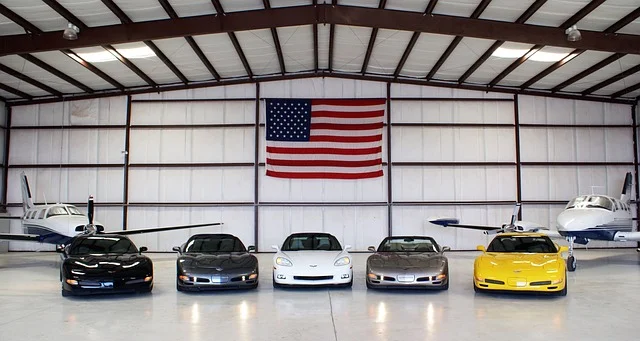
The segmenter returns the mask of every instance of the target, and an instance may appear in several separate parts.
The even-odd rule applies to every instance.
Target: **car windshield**
[[[487,252],[516,253],[557,253],[557,248],[548,237],[544,236],[535,237],[527,236],[498,236],[490,243],[487,249]]]
[[[246,249],[242,242],[237,238],[232,236],[199,236],[191,239],[187,242],[184,252],[191,253],[220,253],[241,252],[245,252]]]
[[[393,237],[384,239],[378,248],[377,252],[439,252],[439,248],[436,242],[432,238],[424,237],[400,237],[398,238]]]
[[[72,206],[66,206],[67,209],[71,215],[85,215],[79,211],[76,207]]]
[[[285,241],[282,247],[282,251],[295,251],[314,250],[337,251],[343,250],[339,242],[334,236],[325,234],[320,235],[306,234],[304,235],[290,235]]]
[[[47,213],[47,217],[62,215],[68,215],[68,213],[66,209],[62,206],[56,206],[49,208],[49,209]]]
[[[69,254],[74,255],[101,254],[113,253],[118,254],[133,253],[137,253],[137,248],[129,239],[121,237],[93,236],[91,237],[82,238],[71,244]]]

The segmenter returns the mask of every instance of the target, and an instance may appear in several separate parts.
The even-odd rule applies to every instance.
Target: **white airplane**
[[[108,234],[129,235],[208,226],[222,225],[222,223],[211,223],[163,227],[105,232],[102,224],[93,220],[94,201],[93,197],[89,196],[87,216],[80,212],[74,205],[64,204],[33,205],[31,194],[26,174],[21,173],[21,189],[24,213],[21,217],[0,217],[0,219],[21,219],[23,230],[23,234],[5,233],[0,233],[0,240],[19,241],[29,241],[43,243],[54,244],[59,246],[66,245],[78,234]]]
[[[490,226],[466,225],[458,224],[458,220],[454,218],[440,218],[430,219],[429,222],[437,225],[482,230],[487,234],[505,232],[536,232],[544,234],[552,238],[563,238],[569,242],[569,254],[567,260],[567,271],[575,271],[577,264],[574,254],[574,243],[585,245],[591,240],[616,241],[614,242],[640,241],[640,232],[632,231],[634,218],[632,217],[629,192],[631,194],[632,174],[627,172],[620,199],[604,195],[583,195],[572,199],[557,217],[557,231],[553,231],[534,223],[516,220],[520,204],[517,203],[509,224],[505,224],[500,227]]]

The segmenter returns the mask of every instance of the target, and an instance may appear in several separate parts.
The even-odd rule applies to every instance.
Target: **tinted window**
[[[115,254],[133,253],[137,253],[137,249],[133,243],[129,239],[118,237],[94,237],[80,238],[70,245],[69,254],[72,255],[98,254],[117,253]]]
[[[60,206],[54,206],[49,209],[47,213],[47,217],[55,216],[60,215],[68,215],[68,213],[66,209],[64,207]]]
[[[245,252],[246,250],[244,245],[238,238],[231,236],[206,236],[201,237],[195,237],[188,241],[185,247],[185,252],[201,253],[228,252]]]
[[[534,253],[556,253],[557,251],[555,246],[548,237],[544,236],[537,237],[521,236],[498,236],[489,245],[487,249],[488,252],[499,252]]]
[[[334,236],[325,234],[319,235],[305,234],[303,235],[290,235],[285,241],[282,247],[282,251],[291,251],[314,250],[337,251],[343,250],[339,242]]]
[[[424,237],[422,238],[409,237],[405,238],[395,238],[387,238],[382,242],[378,248],[378,252],[439,252],[439,248],[436,242],[431,238]]]

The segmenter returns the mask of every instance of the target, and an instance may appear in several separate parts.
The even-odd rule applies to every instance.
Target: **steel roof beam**
[[[640,72],[640,64],[639,64],[624,71],[587,89],[582,92],[582,95],[587,95],[592,93],[607,86],[625,78],[638,72]]]
[[[378,32],[378,28],[373,28],[370,37],[365,55],[361,69],[361,74],[365,74],[369,63],[373,48],[374,47]],[[386,5],[386,0],[380,0],[378,8],[383,10]],[[433,0],[436,1],[438,0]]]
[[[23,81],[28,83],[45,91],[53,95],[60,97],[63,95],[60,91],[54,89],[42,83],[23,74],[13,69],[2,64],[0,64],[0,71],[8,74]]]
[[[244,67],[247,74],[250,78],[254,76],[246,57],[233,30],[227,32],[229,37]],[[225,12],[219,0],[211,0],[212,3],[216,11],[216,17],[220,17],[224,18],[229,15]],[[275,28],[275,26],[269,28]]]
[[[456,35],[456,36],[429,72],[426,77],[429,80],[433,78],[440,68],[448,58],[458,45],[464,36],[462,35]],[[487,7],[492,0],[483,0],[476,8],[472,14],[470,18],[473,19],[477,19]]]
[[[440,15],[425,16],[421,13],[371,8],[320,4],[313,5],[228,13],[224,15],[207,15],[95,27],[90,28],[81,33],[81,38],[73,41],[63,39],[60,31],[48,32],[38,35],[25,34],[4,36],[0,36],[0,55],[25,53],[124,43],[158,39],[270,28],[307,25],[318,23],[360,26],[438,34],[517,42],[522,43],[621,53],[640,54],[640,39],[637,35],[621,34],[612,35],[600,32],[581,30],[583,39],[575,42],[567,42],[565,32],[560,28]]]
[[[40,34],[44,31],[41,30],[30,22],[1,4],[0,5],[0,14],[1,14],[22,27],[28,32],[30,32],[33,34]]]
[[[285,75],[286,71],[283,54],[280,42],[277,31],[277,28],[270,28],[271,33],[274,44],[276,51],[280,67],[281,73],[281,74]],[[263,0],[263,4],[266,10],[271,8],[269,0]]]
[[[122,91],[124,91],[125,87],[114,79],[96,67],[92,64],[86,61],[79,56],[71,50],[62,50],[61,52],[65,54],[72,59],[96,75],[112,85]]]
[[[414,32],[400,60],[398,64],[394,73],[394,77],[398,77],[403,68],[405,63],[413,49],[421,33],[419,32]],[[430,15],[437,4],[438,0],[430,0],[424,13],[426,15]]]
[[[85,92],[92,93],[94,92],[94,90],[82,83],[62,72],[32,55],[28,54],[20,54],[21,57],[30,62],[56,76],[75,86],[80,89],[84,90]]]
[[[20,97],[27,99],[31,99],[34,97],[33,96],[7,85],[0,83],[0,89],[4,90],[4,91],[12,93]]]
[[[612,98],[620,97],[626,94],[640,89],[640,83],[638,83],[636,84],[621,90],[611,95]]]

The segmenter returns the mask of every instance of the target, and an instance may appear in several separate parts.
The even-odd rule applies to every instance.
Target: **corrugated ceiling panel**
[[[184,75],[189,81],[196,81],[209,80],[214,78],[195,53],[191,47],[184,38],[173,38],[171,39],[155,40],[154,42],[163,52],[169,59]],[[157,62],[166,68],[166,71],[172,75],[172,77],[168,74],[165,76],[172,78],[174,82],[179,80],[160,60],[156,58]],[[156,71],[153,70],[147,75],[153,78]],[[145,64],[148,60],[150,59],[145,59]],[[162,81],[162,83],[167,83],[167,81]]]
[[[489,5],[482,13],[479,18],[482,19],[494,20],[511,22],[515,22],[526,10],[529,6],[535,2],[535,0],[521,0],[517,1],[509,0],[493,0]]]
[[[66,74],[89,87],[95,90],[111,89],[113,86],[79,64],[61,52],[57,51],[48,52],[34,53],[33,55],[49,65]]]
[[[167,19],[170,18],[157,0],[114,0],[117,6],[134,22],[143,21],[147,21],[163,19]]]
[[[640,90],[636,90],[636,91],[628,93],[629,94],[624,95],[624,97],[633,98],[637,99],[640,98]]]
[[[215,9],[212,4],[210,0],[191,0],[187,1],[181,0],[168,0],[170,4],[176,12],[180,17],[187,17],[192,16],[207,15],[216,13]]]
[[[386,4],[385,9],[389,9],[406,11],[419,12],[424,12],[427,6],[428,1],[422,0],[388,0]]]
[[[120,24],[120,20],[99,0],[83,0],[81,3],[76,0],[58,0],[58,2],[82,21],[82,22],[91,27],[96,26],[100,26]]]
[[[198,36],[194,37],[197,43],[219,74],[223,77],[236,77],[247,76],[246,72],[231,41],[226,33],[220,33],[222,34],[217,34]]]
[[[532,85],[532,87],[542,89],[549,89],[559,84],[595,64],[608,57],[612,53],[589,51],[581,54],[547,76]]]
[[[552,0],[545,3],[527,22],[529,24],[558,27],[559,26],[589,3],[592,0]]]
[[[457,16],[470,17],[473,12],[476,8],[480,2],[480,0],[451,0],[447,1],[439,1],[435,7],[433,12],[434,14],[449,15]]]
[[[450,43],[453,37],[449,36],[422,33],[417,40],[412,51],[406,61],[401,74],[407,76],[425,78],[431,68],[442,54]]]
[[[393,74],[410,40],[413,32],[379,29],[367,70],[366,72],[386,74]]]
[[[433,78],[445,80],[457,80],[482,54],[495,42],[491,40],[472,38],[463,38],[461,42],[449,57]]]
[[[22,34],[25,32],[23,28],[17,24],[5,17],[1,15],[0,16],[0,35],[5,35]]]
[[[313,70],[314,68],[314,62],[313,29],[311,25],[301,26],[277,28],[279,38],[283,54],[286,70],[288,72],[293,72]]]
[[[519,86],[552,65],[556,61],[542,61],[536,60],[536,53],[532,57],[513,71],[498,84],[502,85]],[[538,56],[542,53],[546,53],[557,54],[557,56],[563,58],[569,55],[573,50],[564,48],[552,47],[545,47],[540,50]]]
[[[636,19],[636,20],[632,22],[620,30],[619,29],[618,33],[633,34],[640,35],[640,19]]]
[[[260,9],[265,9],[261,0],[220,0],[222,7],[225,12],[232,12],[253,10]]]
[[[82,92],[84,91],[57,77],[35,65],[16,55],[12,55],[10,56],[0,57],[0,63],[42,83],[64,93],[73,93]]]
[[[309,0],[271,0],[270,3],[271,7],[275,8],[280,7],[287,7],[296,6],[311,5],[313,1]]]
[[[256,75],[262,75],[278,73],[280,72],[279,62],[271,32],[269,29],[264,29],[258,30],[236,32],[236,36],[243,51],[249,63],[252,72]]]
[[[376,8],[379,6],[379,0],[342,0],[338,2],[340,5],[353,6],[363,7]]]
[[[19,99],[20,97],[11,93],[0,89],[0,96],[6,99]]]
[[[11,76],[3,72],[0,72],[0,79],[2,83],[13,88],[21,91],[33,96],[47,96],[51,95],[51,94],[41,89],[31,85],[21,80]]]
[[[577,28],[595,31],[603,31],[629,13],[638,8],[639,3],[638,0],[608,0],[599,6],[584,18],[577,23]]]
[[[130,59],[130,61],[134,64],[148,76],[158,84],[163,84],[180,82],[180,79],[155,55],[151,57]],[[147,46],[143,43],[137,41],[136,43],[118,44],[113,46],[117,49],[123,49],[142,48]],[[166,53],[159,45],[157,46]]]
[[[640,64],[640,55],[627,55],[584,78],[581,80],[565,88],[564,91],[573,91],[577,92],[585,90],[590,87],[608,79],[630,68]]]
[[[115,60],[116,61],[98,62],[93,63],[93,65],[126,87],[139,86],[147,85],[146,82],[139,77],[119,61]],[[100,47],[91,47],[89,48],[82,48],[73,50],[76,54],[91,53],[96,53],[106,51]]]
[[[318,64],[320,69],[328,69],[328,59],[329,43],[330,29],[330,25],[317,25],[318,29]]]
[[[518,58],[502,58],[494,56],[490,56],[467,80],[467,82],[478,83],[488,83],[515,61]],[[534,45],[527,44],[507,42],[500,46],[505,49],[522,50],[529,50]],[[470,61],[473,63],[478,59]]]
[[[614,83],[599,90],[594,92],[594,94],[603,95],[611,95],[616,92],[624,89],[634,85],[640,83],[640,72],[632,75]],[[624,95],[627,96],[629,95]]]
[[[371,28],[339,25],[336,25],[335,30],[332,68],[335,70],[351,72],[358,72],[361,70],[372,30]]]
[[[61,30],[65,28],[67,24],[67,21],[59,15],[47,5],[40,0],[2,0],[2,4],[43,31],[50,31]]]

